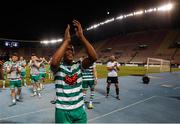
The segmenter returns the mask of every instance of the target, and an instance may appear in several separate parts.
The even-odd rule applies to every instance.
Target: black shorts
[[[118,77],[107,77],[107,83],[118,83]]]

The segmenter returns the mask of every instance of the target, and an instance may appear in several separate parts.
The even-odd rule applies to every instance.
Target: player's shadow
[[[104,96],[106,96],[106,93],[104,89],[102,89],[96,88],[95,91],[96,92]]]
[[[103,89],[96,88],[95,91],[96,92],[104,96],[105,98],[106,96],[106,91]],[[108,95],[114,98],[116,98],[116,96],[111,94],[111,93]]]
[[[28,87],[28,91],[31,93],[33,93],[33,88],[32,87]]]

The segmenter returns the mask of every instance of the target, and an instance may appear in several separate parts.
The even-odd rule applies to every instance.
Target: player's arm
[[[85,58],[82,62],[82,67],[86,69],[87,68],[93,64],[97,59],[97,55],[95,49],[93,47],[85,37],[83,33],[83,32],[80,22],[76,21],[78,20],[73,20],[73,24],[76,28],[77,26],[76,33],[76,34],[79,39],[85,47],[88,55],[88,58]]]
[[[27,64],[22,64],[22,67],[25,67],[26,65]]]
[[[40,68],[41,63],[40,63],[35,60],[34,63],[34,65],[38,68]]]
[[[41,65],[44,61],[43,59],[39,64],[41,67]]]
[[[54,54],[50,63],[51,68],[54,73],[57,72],[59,65],[65,53],[66,49],[70,43],[71,42],[70,31],[69,33],[70,27],[69,25],[68,25],[65,31],[65,34],[63,42],[59,47]]]
[[[107,70],[110,71],[114,70],[116,68],[113,66],[107,66]]]
[[[48,62],[49,66],[52,60],[52,58],[50,58],[50,60]]]
[[[29,61],[28,66],[31,66],[32,62],[32,60],[30,60],[30,63]]]
[[[17,68],[17,71],[20,75],[21,71],[21,67],[19,65]]]
[[[22,65],[22,67],[25,67],[26,66],[26,62],[25,61]]]
[[[6,70],[7,74],[10,74],[13,70],[12,71],[12,66],[8,66],[7,68],[6,66]]]
[[[120,69],[119,68],[119,64],[117,62],[114,67],[117,68],[115,69],[119,71]]]
[[[50,63],[44,58],[43,59],[43,60],[45,63],[46,64]]]

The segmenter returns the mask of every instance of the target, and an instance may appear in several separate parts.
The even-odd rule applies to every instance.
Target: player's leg
[[[11,98],[12,104],[10,106],[16,105],[16,99],[15,86],[14,82],[16,81],[11,81],[10,79],[10,84],[11,94]]]
[[[25,87],[27,86],[25,78],[26,74],[27,73],[23,71],[22,73],[21,71],[21,79]]]
[[[111,77],[109,77],[108,76],[107,81],[106,93],[106,97],[110,96],[109,95],[111,83]]]
[[[94,96],[95,92],[94,94],[95,90],[95,86],[94,81],[89,81],[88,84],[90,88],[90,99],[88,107],[89,109],[93,109],[94,108],[93,103]]]
[[[40,81],[39,82],[39,87],[41,91],[42,89],[42,77],[43,79],[42,75],[44,74],[40,73],[39,76]]]
[[[26,76],[26,72],[24,72],[23,78],[24,86],[27,87]]]
[[[30,96],[36,96],[37,94],[37,88],[35,80],[35,77],[31,75],[30,78],[31,76],[31,81],[33,90],[33,94]]]
[[[41,91],[40,85],[40,81],[38,81],[36,82],[37,88],[37,93],[40,98],[41,96],[40,90]]]
[[[87,81],[83,81],[82,86],[83,96],[84,102],[87,103],[87,98],[86,97],[88,85],[87,86]],[[84,104],[83,108],[85,109],[85,104]]]
[[[88,86],[87,82],[88,83],[87,81],[83,81],[82,86],[83,96],[84,102],[87,102],[86,97],[86,95]]]
[[[36,85],[37,89],[37,93],[40,98],[41,96],[40,90],[41,92],[40,83],[40,75],[36,75],[35,78]]]
[[[37,94],[37,87],[36,82],[33,81],[33,94],[30,96],[36,96]]]
[[[4,73],[4,80],[2,81],[3,83],[3,89],[5,89],[5,85],[7,77],[6,73]]]
[[[118,81],[118,77],[115,77],[114,80],[115,85],[116,97],[119,101],[120,100],[119,95],[119,87],[118,83],[119,85]]]
[[[21,94],[22,87],[21,80],[19,80],[16,82],[16,86],[18,90],[17,89],[16,99],[18,102],[22,102],[22,101],[21,97],[22,99]]]
[[[80,108],[78,108],[69,112],[72,122],[73,123],[82,123],[86,124],[87,122],[87,115],[85,111],[81,106]]]
[[[69,112],[70,111],[63,110],[56,108],[55,111],[55,123],[60,123],[58,124],[62,123],[66,123],[69,124],[73,123],[70,117]]]
[[[41,73],[40,79],[41,77],[40,88],[41,90],[45,88],[44,87],[43,85],[45,81],[46,74],[44,72],[42,75]]]

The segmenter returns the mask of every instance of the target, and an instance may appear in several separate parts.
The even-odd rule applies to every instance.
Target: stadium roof
[[[52,1],[52,0],[48,2],[44,1],[35,1],[29,0],[19,1],[8,1],[1,3],[0,12],[1,17],[0,26],[0,38],[16,39],[31,40],[41,40],[47,38],[55,38],[62,37],[65,28],[67,24],[71,22],[74,18],[78,20],[82,23],[83,28],[86,28],[93,24],[114,16],[116,16],[121,13],[127,13],[139,9],[157,6],[169,2],[173,2],[176,0],[117,0],[104,0],[100,1],[96,0],[85,0],[82,2],[76,0],[72,1],[64,1],[60,0],[56,1]]]

